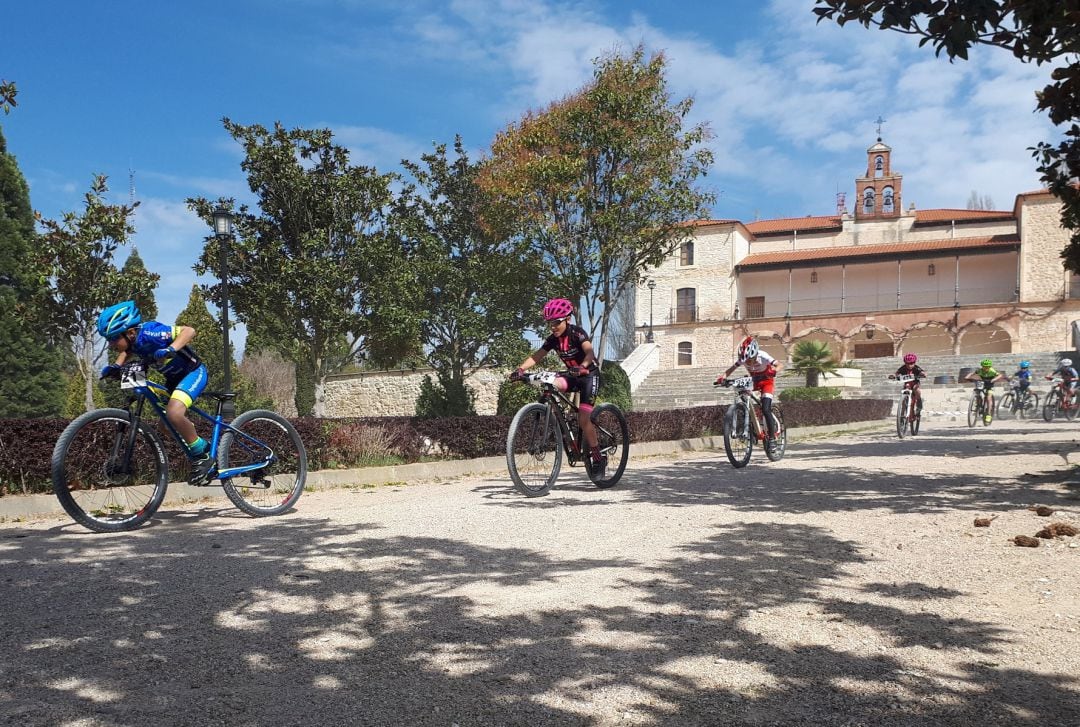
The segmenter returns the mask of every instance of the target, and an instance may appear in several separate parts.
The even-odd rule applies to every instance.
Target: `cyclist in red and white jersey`
[[[738,366],[744,366],[753,379],[753,390],[760,393],[763,413],[764,414],[770,440],[775,437],[775,423],[771,414],[775,378],[782,368],[782,364],[765,352],[760,351],[759,344],[753,336],[747,336],[738,348],[738,360],[716,379],[716,384],[722,384]]]

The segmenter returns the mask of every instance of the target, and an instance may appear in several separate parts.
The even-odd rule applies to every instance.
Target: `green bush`
[[[502,416],[512,416],[522,407],[537,400],[539,393],[537,389],[521,382],[513,382],[506,379],[500,384],[497,399],[497,409],[496,414]],[[533,369],[532,372],[536,372],[541,369]]]
[[[420,393],[416,402],[416,416],[422,418],[436,418],[454,416],[475,416],[475,393],[463,383],[450,380],[443,381],[441,377],[433,381],[430,375],[426,375],[422,381]]]
[[[781,402],[802,401],[812,401],[835,400],[840,398],[840,389],[836,387],[792,387],[784,390],[778,395]]]
[[[598,402],[608,402],[616,404],[624,413],[632,411],[633,405],[631,389],[629,378],[618,362],[610,361],[604,361],[601,373],[601,383],[597,398]]]

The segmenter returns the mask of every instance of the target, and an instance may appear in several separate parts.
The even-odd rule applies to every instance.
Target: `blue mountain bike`
[[[169,390],[146,378],[145,364],[139,360],[124,365],[119,372],[121,389],[129,396],[128,409],[99,409],[84,414],[68,424],[55,445],[51,460],[53,488],[64,510],[79,523],[96,532],[116,532],[134,529],[152,517],[163,501],[169,481],[169,464],[162,436],[141,417],[147,404],[184,451],[188,452],[182,438],[165,416]],[[281,514],[293,507],[302,493],[307,473],[306,451],[297,430],[283,417],[268,410],[252,410],[242,413],[229,423],[222,419],[222,405],[236,394],[205,391],[203,395],[218,400],[215,416],[193,406],[188,409],[213,426],[209,452],[217,460],[217,474],[207,485],[217,480],[235,507],[255,517]]]

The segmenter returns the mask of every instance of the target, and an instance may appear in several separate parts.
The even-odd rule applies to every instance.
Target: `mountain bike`
[[[1071,421],[1076,417],[1080,407],[1076,394],[1068,383],[1061,378],[1055,377],[1053,381],[1053,386],[1047,394],[1043,408],[1043,417],[1046,422],[1052,422],[1055,417],[1060,415]]]
[[[583,440],[578,419],[579,407],[555,386],[557,375],[554,371],[522,375],[519,380],[540,389],[538,401],[524,406],[516,413],[510,425],[507,440],[507,462],[509,473],[517,490],[529,497],[546,495],[558,477],[564,453],[570,466],[584,463],[588,476],[596,487],[605,489],[617,484],[625,469],[629,452],[629,433],[625,416],[616,404],[603,403],[594,407],[590,417],[596,431],[600,453],[607,458],[607,468],[599,472],[593,467],[587,445]]]
[[[152,517],[163,501],[169,482],[169,463],[162,436],[142,418],[147,405],[184,451],[188,451],[183,439],[167,419],[165,410],[170,392],[165,387],[146,378],[146,366],[141,360],[125,364],[118,373],[121,388],[128,396],[128,409],[109,408],[90,411],[73,420],[58,438],[51,459],[53,489],[65,511],[77,522],[96,532],[116,532],[132,530]],[[208,452],[217,462],[216,478],[235,507],[254,517],[284,514],[299,499],[306,479],[307,463],[305,447],[294,427],[285,419],[272,411],[254,410],[243,412],[230,423],[222,419],[223,404],[237,394],[207,391],[202,394],[218,400],[215,416],[193,406],[188,409],[213,426]]]
[[[917,383],[915,374],[902,374],[900,375],[892,375],[888,377],[903,385],[900,398],[897,404],[896,423],[896,430],[899,438],[903,438],[909,429],[912,435],[917,435],[920,428],[922,406],[914,407],[912,403],[913,395],[913,388]]]
[[[766,455],[770,461],[779,461],[783,457],[786,450],[786,430],[779,402],[774,401],[772,405],[772,413],[776,435],[771,440],[768,436],[760,398],[753,393],[753,377],[735,378],[713,385],[735,389],[736,397],[725,413],[723,433],[725,450],[730,463],[736,468],[745,467],[749,462],[755,441],[763,443]]]
[[[988,400],[989,391],[985,386],[985,381],[979,380],[974,382],[974,392],[969,403],[967,418],[968,427],[974,427],[980,419],[985,427],[991,423],[988,419],[988,415],[991,411]]]
[[[1020,419],[1034,418],[1039,410],[1039,395],[1031,389],[1030,385],[1023,389],[1019,381],[1011,381],[1010,390],[1003,395],[997,405],[997,412],[1000,417],[1007,418],[1016,417]]]

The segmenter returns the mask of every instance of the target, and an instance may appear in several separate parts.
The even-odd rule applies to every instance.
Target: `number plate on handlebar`
[[[527,374],[526,379],[528,383],[539,388],[540,387],[545,384],[550,385],[554,385],[557,377],[557,372],[540,372],[533,374]]]
[[[736,379],[728,380],[727,383],[731,388],[752,388],[753,384],[753,377],[742,377]]]
[[[906,374],[902,375],[897,375],[894,379],[899,383],[906,383],[915,380],[915,375],[911,374]]]
[[[147,382],[145,369],[140,365],[124,366],[121,373],[120,389],[135,389],[142,388],[147,386]]]
[[[983,390],[984,388],[984,382],[980,380],[975,382],[975,389],[976,391]]]

